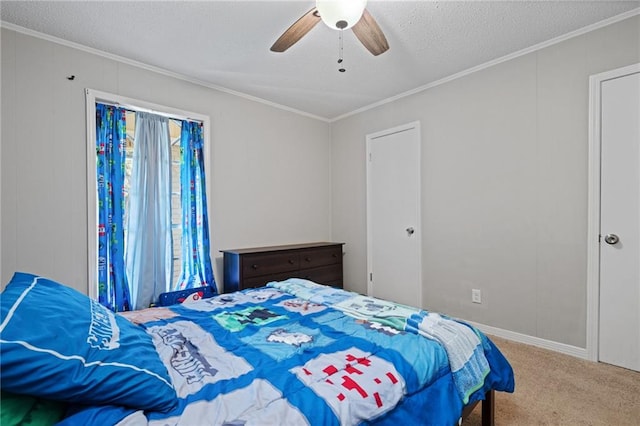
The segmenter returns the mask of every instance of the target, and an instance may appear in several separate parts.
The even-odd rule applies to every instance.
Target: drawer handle
[[[305,260],[305,261],[310,262],[311,262],[311,258],[310,257],[306,257]]]
[[[293,265],[295,262],[291,259],[289,259],[288,262],[289,264]]]
[[[257,270],[259,266],[258,264],[253,264],[252,267],[252,269]]]
[[[332,257],[337,258],[338,257],[337,253],[333,253],[332,256]]]

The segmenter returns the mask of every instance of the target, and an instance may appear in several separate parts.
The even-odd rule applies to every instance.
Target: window
[[[131,246],[138,246],[136,230],[128,227],[136,227],[136,221],[130,221],[130,212],[134,196],[131,192],[132,178],[135,166],[134,155],[136,149],[135,128],[138,117],[146,118],[150,113],[164,123],[168,122],[169,144],[168,164],[170,179],[170,203],[165,203],[165,211],[170,221],[171,261],[166,264],[167,279],[156,280],[167,284],[153,291],[156,298],[158,294],[172,289],[192,286],[194,282],[215,285],[208,250],[208,211],[206,199],[207,164],[204,153],[208,152],[209,119],[205,116],[87,89],[88,156],[88,233],[89,251],[88,268],[89,296],[100,301],[103,296],[105,283],[104,275],[106,268],[112,273],[111,262],[118,254],[104,254],[104,246],[109,245],[111,240],[106,241],[103,236],[115,227],[111,217],[121,215],[110,210],[108,221],[104,217],[105,191],[99,192],[105,181],[101,164],[111,161],[102,161],[100,156],[105,144],[101,144],[96,148],[96,140],[104,137],[102,114],[106,111],[118,111],[119,123],[126,128],[126,138],[121,136],[123,131],[117,132],[117,138],[122,138],[122,153],[116,155],[122,162],[122,177],[121,190],[122,200],[116,204],[123,206],[120,239],[135,242]],[[207,231],[205,236],[192,237],[193,229],[189,228],[196,220],[183,214],[183,205],[187,213],[194,217],[198,214],[197,226]],[[207,271],[206,278],[184,279],[202,269]],[[196,250],[201,255],[194,261],[207,264],[207,269],[202,265],[193,266]],[[103,303],[114,310],[134,308],[128,305],[117,307]],[[185,169],[184,164],[196,164],[195,170]],[[127,281],[130,273],[124,273],[122,268],[117,268]],[[138,230],[138,234],[147,236],[155,233]],[[199,199],[197,208],[190,200]],[[133,249],[126,246],[126,256]],[[199,192],[194,196],[194,185]],[[95,103],[102,104],[98,110]],[[136,288],[128,288],[135,292]]]

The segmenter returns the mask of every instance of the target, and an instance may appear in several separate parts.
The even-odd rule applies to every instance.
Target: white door
[[[601,92],[600,135],[601,139],[600,258],[600,312],[599,335],[599,360],[608,363],[640,371],[640,72],[629,74],[603,81],[600,86]]]
[[[420,130],[418,121],[410,124],[367,136],[366,144],[367,152],[367,227],[368,295],[412,306],[421,307],[421,248],[420,215]]]

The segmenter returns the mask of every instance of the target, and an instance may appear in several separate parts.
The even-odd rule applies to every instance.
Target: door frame
[[[593,75],[589,79],[589,151],[588,188],[587,273],[586,355],[589,360],[597,362],[599,357],[599,305],[600,299],[599,295],[600,285],[600,223],[601,167],[601,85],[605,81],[640,72],[640,63]]]
[[[366,273],[367,295],[371,297],[373,290],[373,285],[370,276],[372,272],[373,261],[372,257],[372,235],[371,190],[371,168],[369,162],[370,147],[373,140],[386,136],[410,130],[415,130],[418,138],[418,156],[420,159],[418,170],[418,189],[417,222],[416,238],[419,240],[418,249],[418,256],[419,260],[418,271],[418,289],[420,309],[422,305],[422,237],[421,192],[422,171],[421,150],[421,134],[420,121],[416,121],[366,135],[365,149],[366,173],[366,216],[367,238],[367,268]]]

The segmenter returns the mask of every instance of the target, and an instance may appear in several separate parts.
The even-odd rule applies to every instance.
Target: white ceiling
[[[640,1],[417,1],[369,0],[367,8],[384,32],[391,49],[378,57],[371,56],[348,29],[344,36],[344,73],[338,72],[338,33],[320,23],[298,43],[284,53],[272,53],[269,48],[285,29],[316,4],[314,0],[274,1],[1,1],[0,14],[4,26],[11,28],[18,26],[175,73],[210,86],[238,92],[324,119],[333,119],[491,61],[622,14],[639,13]]]

